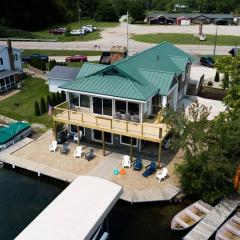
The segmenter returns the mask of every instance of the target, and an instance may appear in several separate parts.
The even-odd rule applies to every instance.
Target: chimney
[[[11,43],[11,40],[8,39],[7,42],[8,51],[10,66],[10,70],[17,70],[15,69],[14,60],[13,51]]]
[[[127,55],[128,49],[126,47],[118,46],[113,46],[110,51],[110,64],[111,64],[120,60],[124,59]]]

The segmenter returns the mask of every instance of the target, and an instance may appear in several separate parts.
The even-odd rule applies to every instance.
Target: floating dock
[[[233,212],[238,206],[239,202],[240,202],[238,198],[232,198],[234,199],[226,198],[228,199],[223,199],[220,203],[215,206],[214,209],[210,211],[210,213],[203,218],[183,239],[186,240],[208,240],[215,232],[225,221]]]

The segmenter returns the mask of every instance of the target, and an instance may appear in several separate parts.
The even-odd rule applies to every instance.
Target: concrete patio
[[[57,172],[59,180],[62,174],[62,180],[67,180],[66,174],[69,173],[69,180],[74,179],[74,176],[81,175],[90,175],[104,178],[123,186],[124,191],[121,199],[131,202],[140,202],[157,201],[170,200],[180,192],[178,177],[174,173],[174,166],[182,161],[182,153],[173,154],[166,151],[162,152],[161,160],[168,169],[169,173],[167,178],[163,182],[158,182],[155,173],[147,178],[143,177],[142,173],[150,162],[148,159],[143,159],[144,168],[141,172],[135,171],[131,168],[126,170],[126,175],[113,175],[113,168],[121,168],[121,163],[124,154],[128,154],[128,152],[119,153],[108,147],[106,149],[106,156],[103,156],[101,146],[88,144],[81,142],[84,147],[83,149],[86,153],[89,149],[89,148],[94,146],[94,150],[95,156],[93,160],[88,161],[83,158],[74,158],[74,151],[77,145],[76,143],[69,143],[70,151],[67,155],[61,154],[59,149],[55,152],[49,152],[48,147],[53,139],[53,135],[51,131],[48,131],[39,138],[12,152],[8,150],[8,153],[1,153],[1,159],[6,160],[5,162],[17,164],[22,163],[19,167],[23,167],[30,170],[37,171],[38,165],[40,169],[41,173],[52,176],[50,172]],[[31,169],[30,165],[35,165]],[[24,167],[24,161],[27,165]]]

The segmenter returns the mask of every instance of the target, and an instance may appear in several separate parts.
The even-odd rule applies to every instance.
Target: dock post
[[[77,128],[77,132],[78,142],[78,146],[80,146],[80,129],[78,125]]]
[[[161,166],[161,149],[162,145],[160,140],[159,144],[158,155],[158,167],[160,170]]]
[[[131,136],[130,141],[131,146],[130,149],[130,160],[132,163],[133,159],[133,140]]]
[[[103,149],[103,156],[105,156],[105,136],[103,135],[105,135],[104,132],[105,131],[102,131],[102,135]]]

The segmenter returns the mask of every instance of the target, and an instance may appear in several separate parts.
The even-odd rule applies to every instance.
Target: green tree
[[[94,18],[97,21],[107,21],[109,22],[114,21],[118,21],[118,17],[112,5],[109,1],[110,0],[102,0],[99,4],[97,8],[95,13]]]
[[[52,100],[50,95],[48,95],[47,98],[47,107],[52,106]]]
[[[41,112],[42,114],[47,112],[47,109],[45,100],[42,96],[41,100],[40,105]]]
[[[56,96],[57,104],[60,104],[61,102],[61,96],[59,92],[57,92]]]
[[[36,100],[35,102],[35,106],[34,104],[35,108],[35,116],[40,116],[41,115],[40,110],[39,104]]]
[[[61,102],[65,102],[66,100],[66,95],[64,91],[61,91]]]
[[[144,9],[144,4],[142,0],[131,0],[130,2],[129,0],[128,6],[128,10],[130,15],[133,19],[135,21],[143,21],[145,16]]]
[[[49,62],[49,71],[53,70],[52,69],[57,63],[55,59],[51,60]]]

